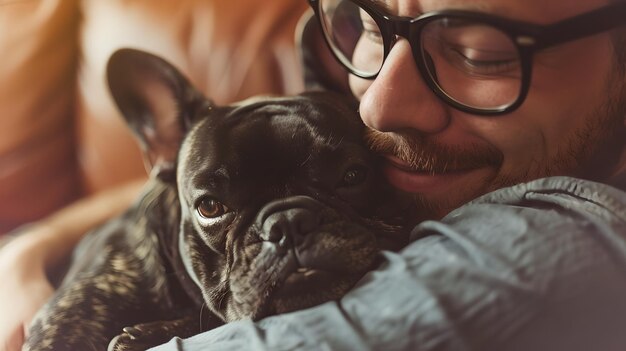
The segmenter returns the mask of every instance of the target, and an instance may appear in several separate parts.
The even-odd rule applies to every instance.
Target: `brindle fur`
[[[180,213],[176,189],[154,178],[147,184],[139,202],[124,214],[87,235],[80,243],[75,252],[73,264],[53,297],[37,315],[33,324],[24,349],[31,350],[103,350],[112,338],[121,333],[124,327],[155,321],[168,321],[177,328],[160,328],[161,332],[150,346],[165,342],[175,335],[190,336],[214,326],[219,322],[208,312],[204,312],[205,320],[197,313],[197,305],[182,289],[186,276],[183,268],[172,259],[175,254],[171,252],[176,245]]]

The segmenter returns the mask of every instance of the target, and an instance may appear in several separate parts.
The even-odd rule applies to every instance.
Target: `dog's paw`
[[[149,348],[157,346],[166,343],[175,336],[183,338],[189,337],[208,329],[201,329],[198,323],[198,318],[191,315],[180,319],[165,321],[158,321],[140,324],[130,327],[123,328],[123,332],[111,340],[108,346],[108,351],[134,351],[139,350],[143,351]],[[216,321],[211,320],[207,320],[205,326],[209,327],[213,327],[217,326]]]
[[[122,333],[112,339],[108,346],[108,351],[143,351],[147,349],[164,343],[168,341],[167,333],[159,333],[161,324],[159,321],[155,323],[140,324],[132,327],[125,327]]]

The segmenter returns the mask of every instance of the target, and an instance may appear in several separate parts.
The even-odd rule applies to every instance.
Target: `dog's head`
[[[175,68],[160,58],[140,51],[124,49],[115,53],[109,61],[108,78],[113,97],[142,145],[153,175],[177,188],[181,208],[180,251],[187,271],[202,291],[204,299],[213,312],[227,321],[248,317],[256,318],[311,306],[340,297],[358,281],[375,263],[381,249],[397,249],[407,241],[407,231],[392,222],[402,216],[407,202],[401,201],[382,180],[376,170],[374,156],[368,152],[362,141],[363,127],[352,102],[329,93],[312,93],[289,97],[258,97],[227,106],[217,106],[193,88]]]

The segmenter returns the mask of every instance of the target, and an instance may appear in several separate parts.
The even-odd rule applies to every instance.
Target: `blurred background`
[[[301,66],[295,47],[294,35],[299,20],[307,8],[306,0],[0,0],[0,235],[21,225],[38,219],[79,199],[122,186],[126,183],[147,176],[138,148],[114,106],[105,84],[105,66],[109,55],[119,47],[134,47],[160,55],[178,67],[198,88],[217,103],[227,103],[258,94],[292,94],[303,90]]]

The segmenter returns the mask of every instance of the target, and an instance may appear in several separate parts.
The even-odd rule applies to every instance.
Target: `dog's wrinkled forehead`
[[[231,184],[234,178],[248,178],[257,179],[257,186],[272,181],[282,184],[286,182],[285,177],[293,176],[305,171],[307,162],[311,161],[346,145],[361,143],[361,124],[355,110],[344,102],[325,95],[314,95],[249,99],[233,105],[222,107],[215,107],[191,129],[182,145],[181,155],[186,155],[185,159],[179,159],[179,182],[194,188],[201,184],[212,183],[215,188],[222,184]]]
[[[360,119],[356,113],[356,108],[346,100],[334,95],[319,93],[308,93],[303,95],[282,97],[254,97],[240,102],[231,106],[232,110],[225,116],[233,123],[238,123],[233,120],[255,116],[268,118],[270,123],[289,129],[288,125],[307,124],[316,127],[316,136],[324,138],[334,135],[340,135],[359,138],[361,125]],[[277,128],[280,132],[283,128]]]

